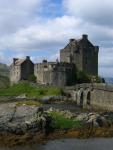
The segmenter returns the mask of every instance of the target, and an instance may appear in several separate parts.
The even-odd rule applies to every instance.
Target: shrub
[[[77,71],[77,83],[89,83],[90,81],[90,77],[88,76],[89,75],[84,72],[82,71]]]
[[[93,83],[105,83],[105,82],[104,78],[103,78],[96,76],[90,76],[90,81]]]
[[[29,75],[28,80],[28,81],[32,82],[36,82],[36,75],[35,77],[32,73],[32,75]]]
[[[82,126],[83,126],[81,121],[78,121],[71,119],[66,118],[65,116],[60,114],[61,113],[55,112],[51,112],[50,114],[54,120],[53,127],[53,128],[60,129],[67,129],[78,128],[82,128]]]
[[[9,87],[5,89],[0,89],[0,96],[17,96],[22,94],[26,94],[28,98],[29,97],[35,97],[39,98],[37,97],[48,96],[54,96],[61,95],[62,93],[62,89],[55,87],[36,87],[32,86],[29,82],[25,81],[21,82],[17,84],[13,84],[15,85]]]

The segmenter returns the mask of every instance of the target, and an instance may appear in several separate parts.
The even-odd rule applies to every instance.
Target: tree
[[[32,73],[32,75],[29,75],[28,80],[28,81],[32,82],[36,82],[36,75],[35,77]]]
[[[78,71],[77,74],[77,83],[89,83],[90,82],[90,78],[86,73],[82,71]]]

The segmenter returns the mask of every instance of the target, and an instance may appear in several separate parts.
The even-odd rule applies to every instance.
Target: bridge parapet
[[[85,83],[83,84],[79,84],[75,85],[75,89],[78,89],[83,88],[84,90],[88,88],[90,89],[91,88],[99,90],[108,91],[109,91],[113,92],[113,85],[109,84],[101,83]]]
[[[92,84],[86,83],[82,84],[78,84],[74,86],[70,87],[66,87],[66,90],[70,92],[72,96],[72,99],[76,101],[77,104],[81,105],[86,107],[90,105],[92,107],[97,107],[95,108],[99,107],[103,109],[112,110],[113,112],[113,85],[100,83],[90,83]]]

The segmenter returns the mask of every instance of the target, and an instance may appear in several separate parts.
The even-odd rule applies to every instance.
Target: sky
[[[90,41],[95,45],[99,45],[100,49],[99,54],[99,75],[105,77],[113,77],[113,0],[0,0],[0,62],[10,65],[13,57],[17,57],[22,58],[26,56],[31,56],[31,59],[35,62],[40,62],[44,59],[48,59],[50,61],[56,60],[59,56],[59,50],[66,46],[70,38],[80,38],[84,34],[88,34]]]

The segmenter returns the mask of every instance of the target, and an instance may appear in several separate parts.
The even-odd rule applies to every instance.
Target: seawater
[[[113,150],[113,138],[97,138],[93,139],[87,139],[83,140],[75,139],[63,139],[51,141],[48,141],[46,144],[42,145],[35,144],[31,145],[22,146],[18,146],[9,148],[1,147],[0,150]]]

